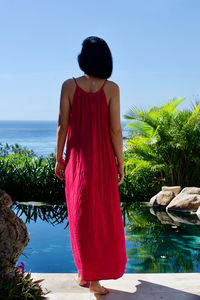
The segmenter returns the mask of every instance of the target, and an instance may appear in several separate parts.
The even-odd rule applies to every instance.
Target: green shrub
[[[134,202],[138,201],[143,202],[147,202],[154,195],[160,191],[161,187],[162,180],[159,176],[159,171],[151,166],[151,164],[143,160],[139,160],[130,153],[124,152],[124,164],[125,174],[124,179],[122,183],[119,187],[120,199],[125,202]]]
[[[44,296],[51,292],[50,290],[46,290],[46,292],[44,292],[40,284],[44,279],[42,279],[34,281],[31,277],[31,273],[25,273],[23,263],[18,267],[16,266],[14,269],[13,275],[11,279],[0,278],[0,293],[1,299],[10,300],[30,300],[32,299],[37,300],[48,299]]]
[[[21,148],[18,144],[14,145],[10,145],[6,144],[6,146],[0,148],[0,187],[5,190],[12,197],[13,201],[36,201],[57,202],[61,202],[65,201],[64,181],[61,181],[55,174],[55,168],[56,158],[54,153],[50,154],[46,159],[42,156],[37,157],[34,153],[26,148]]]
[[[199,173],[200,167],[200,117],[199,113],[200,107],[198,100],[193,104],[191,109],[185,109],[181,111],[177,109],[177,105],[182,102],[185,98],[179,99],[174,98],[163,105],[159,107],[152,107],[150,110],[140,109],[137,106],[130,109],[129,113],[124,116],[126,119],[130,119],[132,123],[126,124],[132,131],[128,141],[125,145],[125,152],[127,156],[127,164],[131,171],[133,181],[136,189],[141,188],[141,190],[145,189],[145,181],[141,178],[144,177],[149,183],[153,182],[153,176],[158,184],[165,185],[180,185],[182,188],[186,186],[200,186],[200,177]],[[149,194],[151,194],[150,185],[149,187]],[[139,182],[139,187],[135,186]],[[155,177],[153,174],[155,171]]]

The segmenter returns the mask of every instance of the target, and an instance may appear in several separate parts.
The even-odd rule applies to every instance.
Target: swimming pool
[[[200,272],[200,220],[196,214],[173,214],[169,215],[164,211],[155,211],[149,208],[147,205],[134,203],[121,203],[125,229],[127,256],[128,260],[125,273],[157,273]],[[71,247],[66,204],[60,205],[53,205],[42,203],[25,203],[15,202],[12,207],[13,211],[24,221],[30,234],[30,241],[19,258],[18,263],[24,262],[26,272],[47,273],[76,273],[77,271],[73,258]]]

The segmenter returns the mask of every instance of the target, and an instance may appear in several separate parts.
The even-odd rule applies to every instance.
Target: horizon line
[[[18,120],[10,119],[4,119],[2,120],[1,118],[0,122],[3,121],[14,121],[12,122],[16,121],[14,122],[19,121],[38,121],[43,122],[47,121],[54,122],[58,122],[58,120],[51,120],[53,119],[49,120],[51,119],[47,120],[49,119],[45,120],[33,119],[27,119],[29,120],[25,119],[16,119]],[[124,121],[129,121],[127,120],[122,118],[119,120]]]

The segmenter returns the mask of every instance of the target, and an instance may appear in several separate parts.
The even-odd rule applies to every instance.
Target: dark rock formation
[[[11,207],[13,203],[11,198],[5,191],[0,189],[0,278],[7,278],[12,277],[13,270],[19,257],[28,243],[30,239],[27,230],[26,226],[22,220],[12,211]]]

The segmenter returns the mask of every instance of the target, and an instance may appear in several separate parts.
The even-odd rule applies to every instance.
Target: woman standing
[[[112,279],[118,279],[124,274],[127,261],[125,242],[125,236],[118,187],[122,182],[124,177],[123,142],[120,118],[120,99],[119,86],[112,81],[106,80],[111,76],[113,64],[110,50],[105,40],[91,35],[83,41],[81,53],[77,56],[80,68],[84,73],[82,77],[68,79],[62,84],[58,125],[57,132],[57,141],[55,173],[63,181],[62,170],[64,171],[65,189],[71,243],[75,264],[78,270],[78,275],[76,279],[82,287],[90,281],[89,291],[105,295],[109,290],[100,285],[99,280]],[[67,148],[65,160],[62,156],[66,139],[67,137]],[[118,174],[121,175],[118,182]]]

